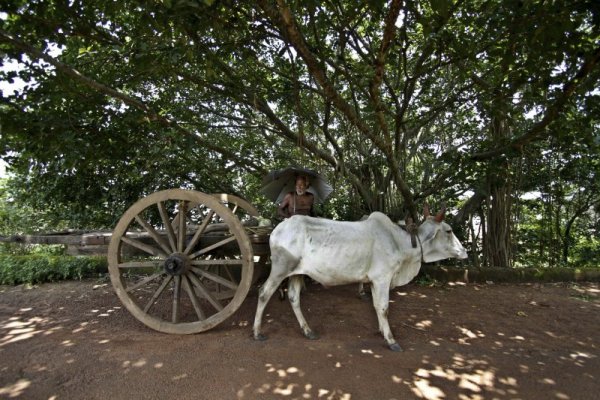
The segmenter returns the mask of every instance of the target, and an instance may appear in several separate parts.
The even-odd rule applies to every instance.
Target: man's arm
[[[291,197],[289,193],[287,194],[286,194],[282,202],[278,207],[278,215],[281,217],[286,218],[290,217],[289,206]]]

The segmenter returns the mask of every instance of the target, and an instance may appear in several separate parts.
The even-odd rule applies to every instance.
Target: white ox
[[[360,282],[371,282],[373,304],[377,314],[380,331],[391,350],[400,351],[401,347],[396,342],[390,329],[387,317],[389,300],[389,289],[406,284],[417,275],[422,262],[433,262],[447,258],[467,258],[466,251],[453,233],[451,227],[443,221],[444,211],[432,217],[426,207],[424,221],[418,228],[416,249],[411,244],[411,235],[382,213],[374,212],[366,220],[356,222],[336,221],[297,215],[286,220],[275,228],[270,237],[271,259],[272,263],[270,275],[260,290],[253,330],[255,340],[265,340],[266,336],[261,333],[261,322],[266,305],[283,280],[289,277],[288,298],[305,337],[316,340],[317,336],[309,327],[300,309],[300,296],[303,274],[326,286],[332,286]]]

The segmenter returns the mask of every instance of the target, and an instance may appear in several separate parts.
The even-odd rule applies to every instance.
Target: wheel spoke
[[[160,213],[163,224],[167,232],[167,234],[171,248],[171,252],[175,252],[177,248],[177,244],[175,233],[167,212],[166,208],[163,202],[159,202],[157,205]]]
[[[121,237],[121,241],[129,245],[139,249],[145,252],[154,256],[160,256],[166,258],[166,254],[162,252],[162,250],[134,239],[129,238],[125,237]]]
[[[186,291],[191,301],[197,316],[198,316],[199,320],[205,320],[206,317],[201,307],[198,299],[191,285],[188,277],[184,275],[182,277],[184,290]]]
[[[144,220],[138,215],[136,214],[135,219],[148,233],[161,248],[166,254],[170,254],[171,250],[168,245],[160,235],[149,223]]]
[[[192,258],[195,258],[199,256],[217,248],[231,242],[236,240],[236,237],[232,235],[233,236],[231,236],[216,243],[212,245],[198,251],[189,256]]]
[[[222,265],[241,265],[243,264],[243,260],[239,259],[209,259],[205,260],[193,260],[190,264],[197,266],[201,266]]]
[[[120,269],[141,268],[155,268],[160,266],[163,261],[164,260],[149,260],[145,261],[136,261],[119,263],[118,266]]]
[[[191,268],[194,272],[202,277],[206,278],[215,282],[230,289],[237,290],[238,286],[235,282],[228,280],[220,276],[202,269],[200,268]]]
[[[156,290],[152,297],[149,301],[144,308],[143,312],[147,313],[151,307],[158,298],[162,293],[173,277],[169,275],[170,276],[166,276],[159,288]]]
[[[139,282],[131,286],[126,289],[127,292],[131,292],[143,286],[159,277],[164,273],[160,272],[159,272],[143,279]]]
[[[189,277],[193,284],[198,290],[202,296],[208,300],[211,305],[219,312],[224,308],[221,304],[200,281],[194,274],[190,274]]]
[[[224,266],[224,269],[227,274],[227,275],[232,282],[234,279],[230,269],[228,266]]]
[[[207,226],[210,222],[215,213],[212,209],[209,214],[206,216],[201,225],[196,232],[190,243],[189,243],[184,252],[187,255],[197,244],[199,240],[202,233],[203,233]]]
[[[177,251],[182,254],[186,238],[186,231],[187,223],[186,225],[187,202],[182,200],[179,204],[179,212],[178,216],[179,222],[178,231],[179,233],[177,245]]]
[[[181,287],[181,276],[178,275],[174,277],[174,289],[173,293],[172,312],[172,323],[178,323],[179,317],[179,307]]]

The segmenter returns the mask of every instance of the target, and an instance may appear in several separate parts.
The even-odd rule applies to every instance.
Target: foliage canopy
[[[511,245],[523,214],[518,194],[534,191],[552,197],[553,210],[545,209],[542,219],[553,227],[548,236],[567,246],[566,224],[583,234],[578,218],[597,225],[599,202],[598,180],[600,41],[600,6],[594,1],[449,0],[413,1],[188,1],[11,1],[5,2],[0,19],[0,47],[4,62],[17,62],[20,68],[1,71],[2,81],[21,80],[27,83],[25,90],[3,94],[1,107],[2,133],[0,152],[12,169],[17,196],[35,208],[54,209],[74,225],[112,226],[125,208],[140,197],[160,189],[178,187],[237,194],[266,207],[268,203],[257,194],[261,177],[269,170],[295,164],[318,169],[332,181],[337,192],[322,213],[339,218],[354,218],[377,209],[396,217],[417,216],[417,206],[426,201],[460,207],[459,223],[479,215],[486,230],[490,255],[500,250],[511,257]]]

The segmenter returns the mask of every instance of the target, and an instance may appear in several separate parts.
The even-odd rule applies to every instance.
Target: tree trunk
[[[469,233],[471,241],[470,246],[471,244],[471,255],[470,259],[474,268],[479,269],[481,265],[480,266],[479,250],[478,245],[480,237],[480,233],[482,233],[482,226],[481,222],[484,218],[480,218],[480,222],[476,233],[475,228],[473,214],[471,214],[469,219],[468,224]]]
[[[482,254],[481,266],[488,266],[489,262],[488,255],[485,249],[487,246],[488,239],[487,228],[487,224],[486,213],[482,207],[479,211],[481,232],[482,238],[482,247],[481,256]],[[486,201],[487,203],[487,198]]]
[[[573,216],[567,223],[565,228],[563,244],[562,253],[562,261],[566,266],[568,262],[568,257],[571,241],[572,243],[571,232],[571,228],[577,216]]]
[[[490,195],[488,201],[487,216],[488,230],[484,244],[484,251],[490,267],[501,267],[508,268],[512,266],[512,259],[511,232],[512,228],[511,215],[512,198],[510,186],[507,181],[504,185],[490,188]]]
[[[568,257],[571,245],[574,242],[571,233],[573,225],[577,219],[581,217],[593,204],[585,201],[582,206],[575,210],[573,215],[566,223],[563,237],[562,250],[562,261],[566,266],[568,262]]]
[[[487,177],[488,183],[487,220],[488,230],[483,250],[491,267],[511,268],[513,259],[513,251],[511,242],[512,220],[512,185],[510,175],[510,161],[500,158],[490,161]],[[497,101],[495,110],[496,114],[492,117],[491,134],[494,141],[501,142],[510,136],[510,129],[506,119],[506,115],[502,112],[501,101]]]

